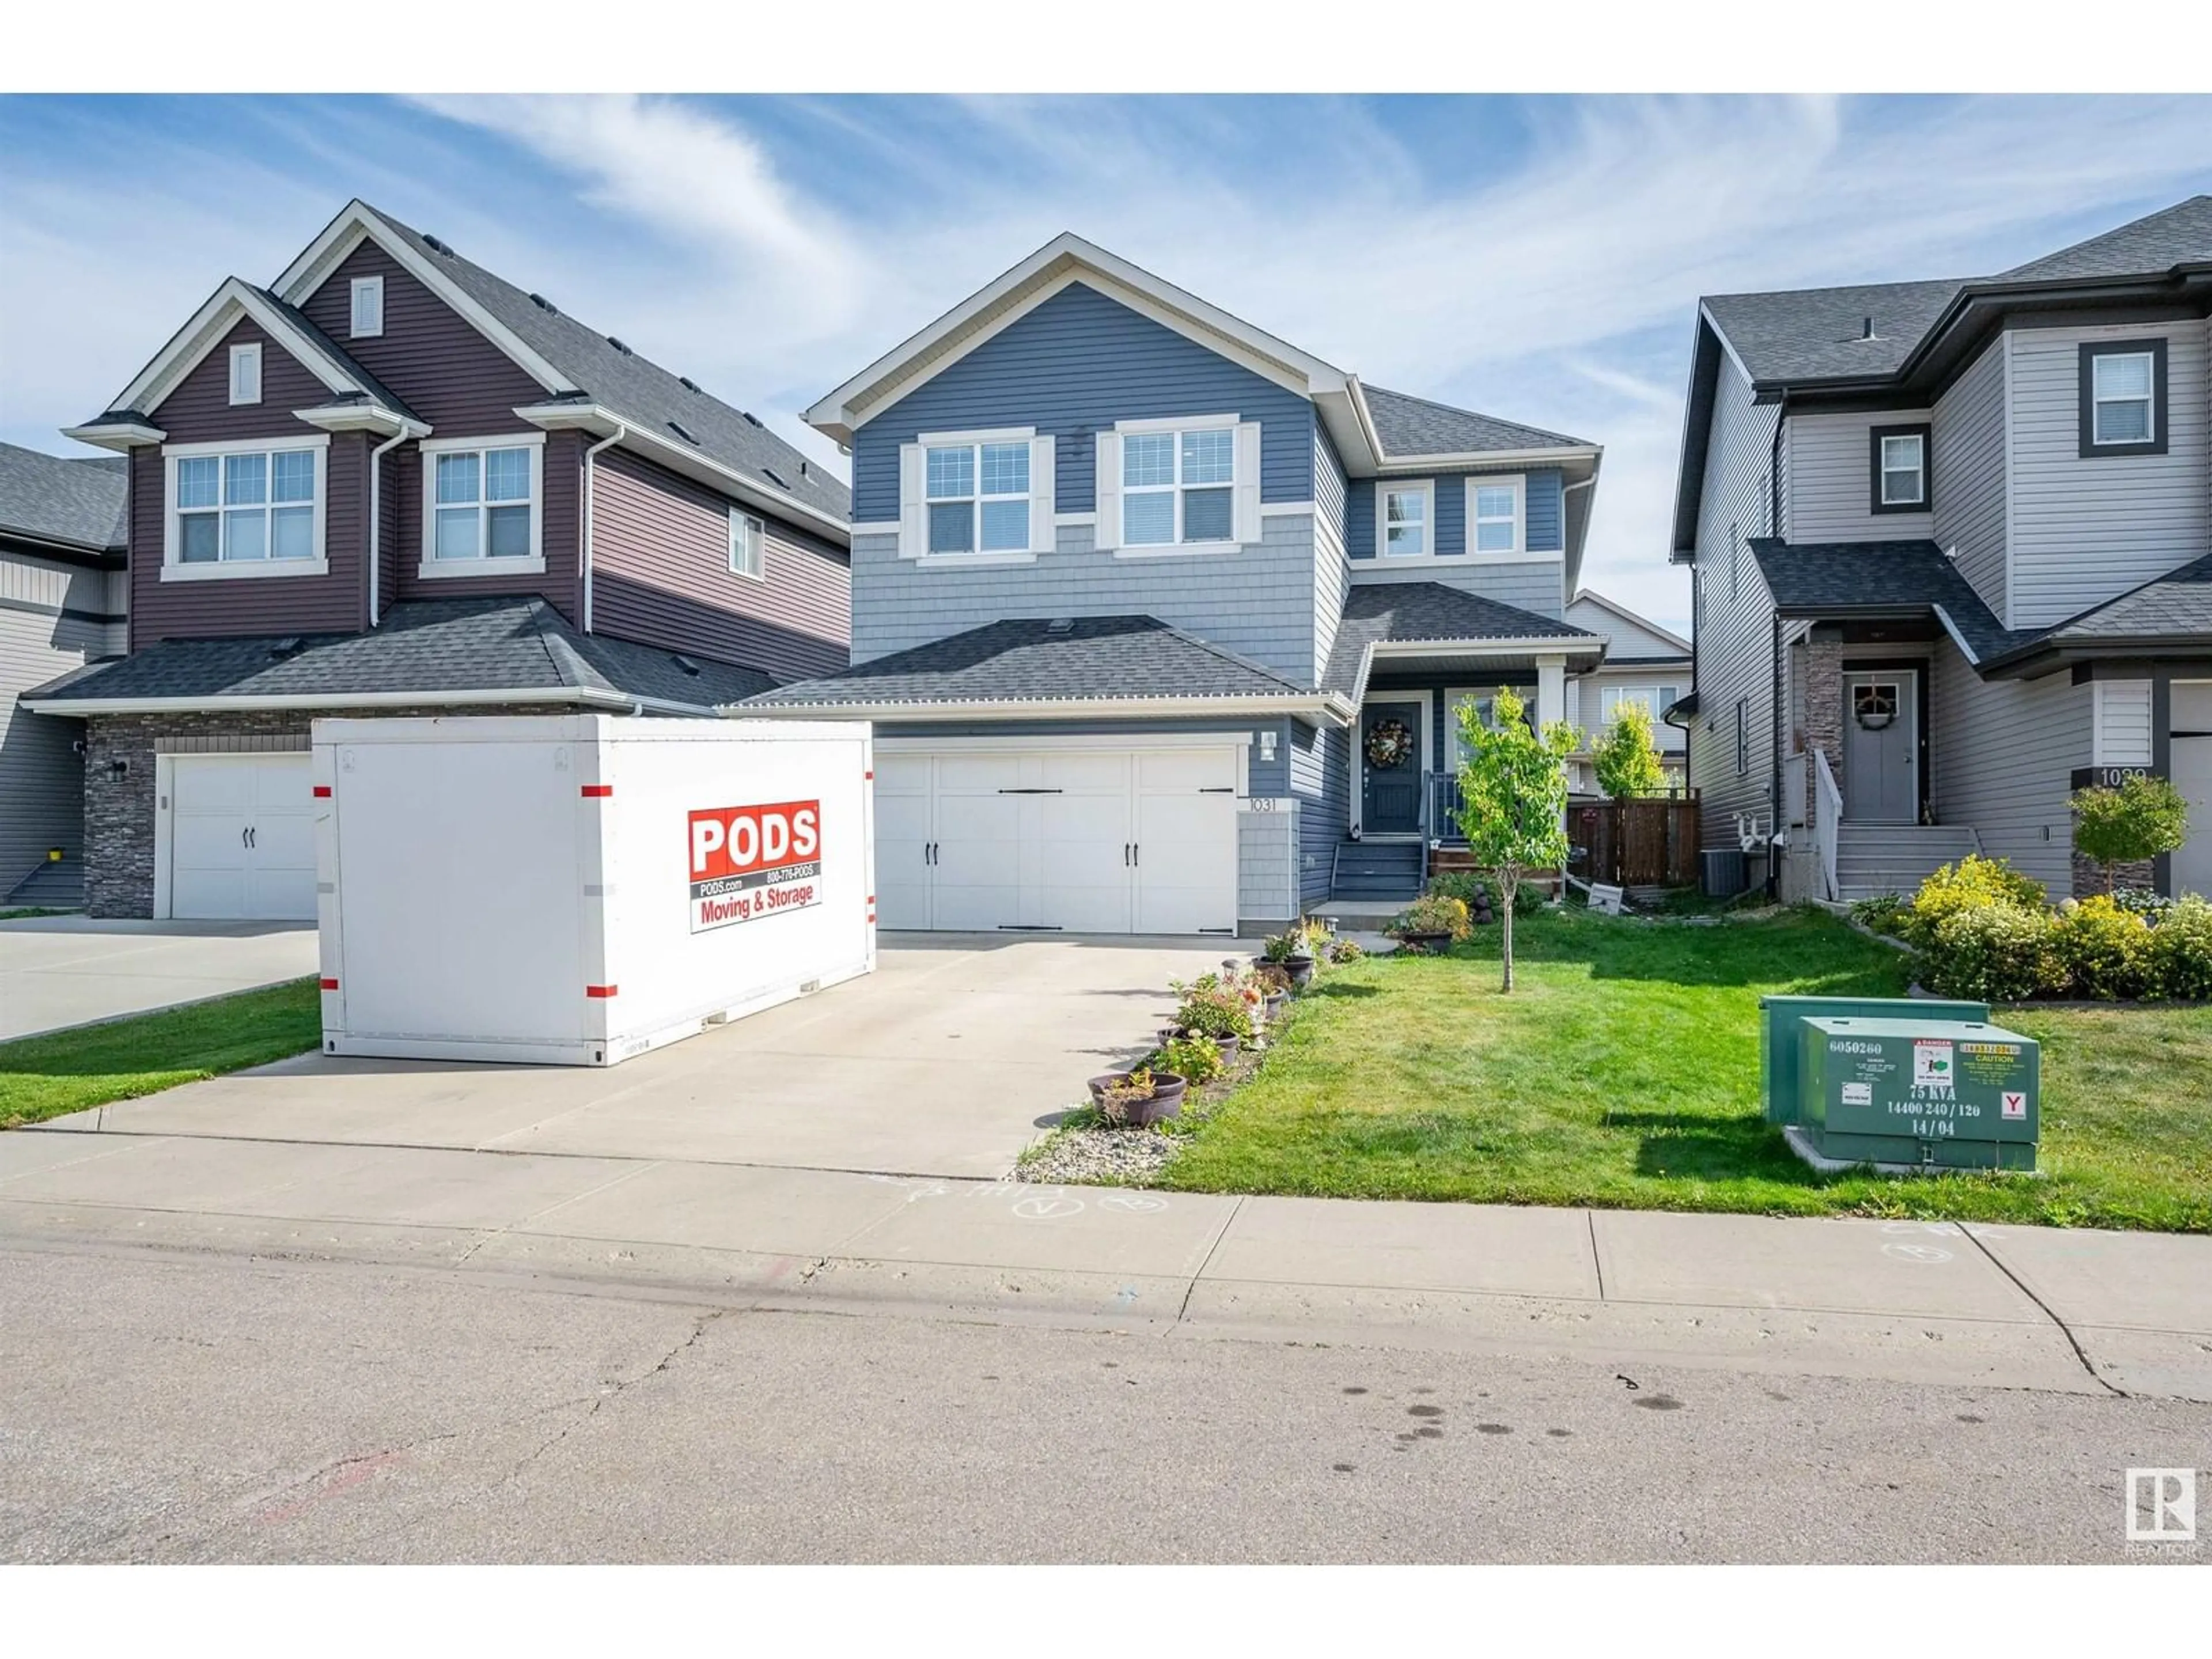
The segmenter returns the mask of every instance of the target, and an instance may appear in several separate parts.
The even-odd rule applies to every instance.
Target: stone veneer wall
[[[88,915],[106,918],[146,918],[153,915],[155,861],[155,757],[157,754],[271,752],[301,752],[309,747],[311,724],[319,715],[357,717],[371,711],[355,709],[303,709],[210,714],[94,716],[88,718],[84,795],[85,898]],[[429,706],[373,711],[378,717],[538,714],[572,712],[556,705],[533,704],[461,708]],[[112,762],[126,763],[122,776],[112,776]]]
[[[1806,751],[1804,822],[1808,826],[1818,823],[1818,771],[1809,757],[1815,749],[1826,754],[1839,793],[1844,783],[1844,762],[1841,742],[1842,721],[1842,641],[1838,638],[1823,638],[1817,629],[1806,640],[1804,660],[1804,737]]]
[[[2070,855],[2072,896],[2079,898],[2106,892],[2105,867],[2075,849]],[[2112,867],[2115,887],[2151,890],[2156,886],[2154,861],[2141,860],[2118,863]]]

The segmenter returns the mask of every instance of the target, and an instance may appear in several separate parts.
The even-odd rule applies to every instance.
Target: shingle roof
[[[127,491],[127,465],[123,457],[65,458],[0,442],[0,535],[9,532],[99,551],[120,550],[125,544],[125,511]]]
[[[1147,615],[1005,619],[856,665],[839,674],[781,687],[750,700],[757,706],[832,706],[841,704],[1088,701],[1128,698],[1305,696],[1304,688],[1252,661]]]
[[[1433,581],[1359,583],[1347,592],[1322,690],[1355,695],[1369,645],[1389,642],[1492,641],[1521,639],[1588,639],[1593,650],[1603,648],[1603,636],[1568,623]]]
[[[763,690],[771,682],[759,672],[575,631],[544,599],[527,596],[411,602],[394,605],[377,630],[363,634],[161,641],[124,658],[82,668],[25,696],[70,700],[173,698],[184,701],[244,696],[300,698],[366,693],[418,692],[432,702],[441,692],[586,690],[708,708]]]
[[[2212,262],[2212,195],[2199,195],[2149,216],[2006,271],[1998,280],[2009,283],[2136,276],[2167,271],[2178,264]]]
[[[371,209],[393,232],[405,237],[467,294],[592,398],[659,436],[684,441],[672,427],[678,422],[693,434],[702,454],[836,518],[849,519],[850,495],[847,486],[753,418],[711,395],[684,386],[678,374],[611,343],[609,338],[557,310],[547,310],[512,283],[428,239],[380,209]]]
[[[1587,441],[1493,417],[1373,386],[1362,387],[1387,459],[1404,457],[1589,446]]]
[[[1932,617],[1938,609],[1979,663],[2033,641],[2037,632],[2007,630],[1940,546],[1931,540],[1785,544],[1769,538],[1753,538],[1748,543],[1782,615],[1799,617],[1925,612]]]
[[[1964,278],[1709,296],[1702,302],[1754,381],[1847,379],[1891,374],[1899,368],[1964,283]],[[1863,337],[1868,318],[1873,319],[1874,337]]]
[[[2058,647],[2115,641],[2170,640],[2197,635],[2212,642],[2212,555],[2207,555],[2050,629],[2044,638]]]

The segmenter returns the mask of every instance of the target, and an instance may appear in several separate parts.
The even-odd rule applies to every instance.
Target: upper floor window
[[[233,405],[258,404],[262,400],[262,347],[258,343],[233,345],[229,351],[228,403]]]
[[[763,520],[732,507],[729,513],[729,538],[728,568],[732,573],[757,580],[764,579],[764,552],[765,526]]]
[[[1127,433],[1121,437],[1123,540],[1129,546],[1229,542],[1234,538],[1235,429],[1226,426],[1196,430]]]
[[[2080,347],[2080,452],[2083,457],[2166,453],[2166,340],[2160,339],[2084,343]]]
[[[350,313],[349,332],[351,338],[380,337],[384,331],[384,278],[380,275],[352,279],[350,285]]]
[[[489,562],[507,568],[542,569],[542,434],[526,440],[435,440],[422,445],[426,501],[422,575],[466,575]]]
[[[1609,728],[1624,705],[1641,705],[1657,729],[1664,711],[1680,699],[1681,693],[1679,685],[1667,684],[1654,686],[1605,685],[1600,695],[1600,726]]]
[[[1872,477],[1870,509],[1875,513],[1926,512],[1930,504],[1929,455],[1931,428],[1923,424],[1876,427],[1870,428]]]
[[[166,451],[169,503],[165,538],[164,580],[185,574],[303,574],[323,560],[325,438],[173,447]]]
[[[1389,556],[1425,556],[1435,551],[1431,538],[1433,490],[1428,483],[1380,487],[1382,501],[1381,551]]]
[[[1468,483],[1468,545],[1471,553],[1498,555],[1520,553],[1525,546],[1525,481],[1519,477],[1473,477]]]
[[[926,499],[927,505],[927,551],[932,554],[1026,550],[1031,546],[1030,441],[1025,440],[928,446],[926,454]]]

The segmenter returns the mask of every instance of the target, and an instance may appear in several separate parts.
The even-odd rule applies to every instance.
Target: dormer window
[[[381,275],[352,279],[350,285],[350,338],[380,337],[384,331],[384,279]]]
[[[1870,435],[1872,471],[1870,509],[1875,513],[1925,513],[1930,507],[1929,453],[1931,428],[1926,424],[1873,428]]]
[[[262,347],[258,343],[233,345],[229,350],[228,403],[233,406],[258,404],[262,400]]]
[[[2086,458],[2166,453],[2166,340],[2159,338],[2086,343],[2080,346],[2080,453]]]

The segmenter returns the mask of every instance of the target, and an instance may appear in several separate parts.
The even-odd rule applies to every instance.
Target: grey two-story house
[[[807,413],[853,456],[853,666],[753,699],[750,708],[877,722],[878,913],[885,927],[1228,933],[1270,928],[1333,896],[1411,895],[1448,816],[1454,703],[1516,684],[1548,716],[1564,715],[1566,678],[1601,660],[1604,640],[1568,621],[1601,455],[1595,444],[1378,388],[1072,234],[1059,237],[852,377]]]
[[[84,887],[95,915],[307,921],[317,914],[308,741],[317,714],[599,711],[705,715],[780,683],[812,678],[848,660],[848,489],[744,412],[388,214],[353,202],[269,286],[226,280],[101,414],[66,434],[126,456],[125,653],[26,691],[21,706],[83,738]]]
[[[1710,297],[1700,302],[1671,550],[1694,574],[1696,685],[1673,717],[1689,732],[1690,781],[1702,792],[1708,846],[1751,846],[1750,879],[1770,878],[1784,896],[1845,897],[1911,888],[1937,864],[1972,850],[2007,858],[2062,896],[2095,878],[2071,854],[2070,792],[2136,769],[2170,775],[2194,801],[2189,844],[2132,878],[2163,890],[2212,891],[2212,197],[2202,196],[1994,276]]]

